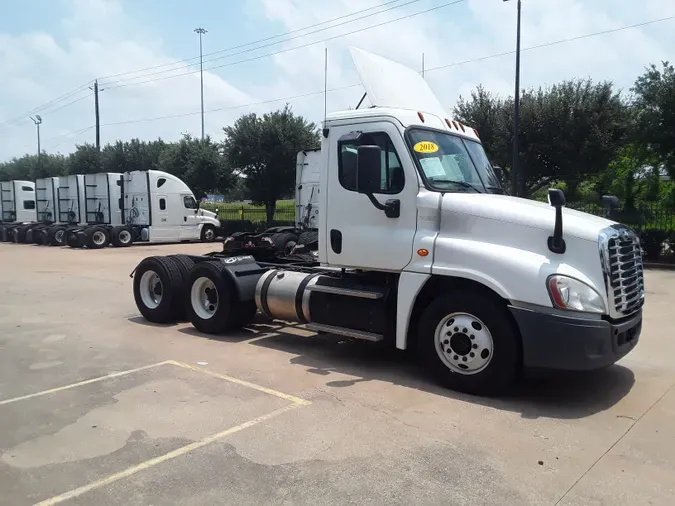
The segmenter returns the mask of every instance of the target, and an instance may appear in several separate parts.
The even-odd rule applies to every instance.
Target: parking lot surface
[[[142,320],[134,304],[129,274],[144,256],[217,251],[221,245],[167,245],[93,251],[8,244],[0,245],[0,504],[21,505],[308,504],[550,505],[675,504],[675,332],[669,320],[675,298],[675,272],[647,271],[644,332],[636,349],[616,365],[596,373],[527,381],[509,398],[488,399],[459,394],[436,386],[418,369],[409,354],[370,343],[314,334],[297,325],[259,319],[247,329],[225,336],[202,336],[186,323],[159,327]]]

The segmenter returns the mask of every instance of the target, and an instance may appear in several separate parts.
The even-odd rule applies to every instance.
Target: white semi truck
[[[372,341],[388,341],[400,349],[415,348],[426,369],[452,389],[479,394],[498,394],[511,385],[525,369],[590,370],[608,367],[634,348],[641,333],[644,284],[639,239],[629,228],[608,220],[565,208],[565,198],[560,190],[549,191],[550,205],[501,194],[501,187],[475,130],[449,118],[421,76],[409,68],[353,48],[351,53],[372,107],[329,114],[322,130],[318,262],[299,262],[291,257],[262,263],[252,256],[182,256],[145,258],[133,272],[133,293],[140,312],[150,321],[165,322],[186,316],[201,333],[222,333],[250,322],[257,308],[266,317],[303,323],[308,329]]]
[[[133,243],[163,243],[196,241],[211,242],[216,239],[220,230],[220,223],[215,213],[201,209],[189,187],[179,178],[162,171],[151,170],[126,172],[104,180],[105,173],[91,176],[87,201],[87,215],[90,220],[109,220],[110,227],[94,221],[89,226],[70,230],[67,241],[71,247],[102,247],[110,243],[119,247],[129,246]]]
[[[297,154],[296,163],[295,202],[295,224],[291,226],[277,226],[269,228],[260,233],[252,232],[237,232],[226,237],[224,241],[224,250],[231,254],[244,253],[272,256],[296,254],[310,254],[318,249],[319,200],[321,156],[320,150],[303,150]]]
[[[32,181],[22,180],[0,181],[0,241],[11,242],[18,241],[22,241],[25,234],[26,225],[35,222],[37,218],[36,208],[35,185]]]

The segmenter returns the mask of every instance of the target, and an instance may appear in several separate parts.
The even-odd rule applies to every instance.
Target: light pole
[[[520,174],[519,159],[519,112],[520,90],[520,51],[521,29],[521,0],[517,0],[517,28],[516,51],[515,86],[514,101],[514,126],[513,149],[511,175],[511,191],[513,195],[524,196],[524,174]],[[502,0],[506,2],[510,0]]]
[[[199,27],[193,30],[199,35],[200,61],[200,72],[201,94],[201,137],[203,141],[205,136],[204,117],[204,96],[203,73],[203,55],[202,36],[208,32],[203,28]]]
[[[40,115],[35,115],[35,117],[30,116],[30,119],[35,123],[37,131],[37,145],[38,167],[40,164],[41,147],[40,144],[40,124],[42,123],[42,119]]]

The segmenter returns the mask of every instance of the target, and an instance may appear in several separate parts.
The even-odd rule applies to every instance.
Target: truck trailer
[[[22,242],[25,237],[26,229],[37,220],[35,189],[35,183],[24,180],[13,180],[0,182],[0,241],[9,242]]]
[[[474,129],[450,118],[419,74],[396,63],[354,48],[350,52],[372,107],[328,115],[322,129],[318,262],[299,263],[288,257],[263,263],[252,256],[147,257],[133,273],[133,291],[138,309],[150,321],[168,321],[184,314],[201,333],[222,333],[248,323],[257,309],[268,318],[300,322],[309,329],[370,341],[387,341],[399,349],[415,348],[425,369],[451,388],[480,395],[502,394],[525,370],[597,370],[615,363],[636,347],[642,328],[644,281],[639,239],[632,229],[609,220],[566,208],[563,191],[550,189],[548,204],[505,195]]]

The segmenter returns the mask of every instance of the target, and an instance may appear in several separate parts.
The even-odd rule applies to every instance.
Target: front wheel
[[[200,238],[201,242],[207,242],[209,243],[215,241],[216,237],[216,232],[215,228],[211,225],[203,225]]]
[[[514,384],[520,370],[521,354],[520,340],[509,317],[506,307],[489,298],[473,292],[455,291],[434,299],[421,315],[418,330],[417,342],[419,354],[425,365],[439,381],[454,390],[477,395],[498,395],[505,392]]]

